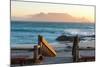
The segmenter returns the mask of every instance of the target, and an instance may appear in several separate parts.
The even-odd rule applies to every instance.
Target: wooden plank
[[[95,50],[95,48],[78,48],[78,50]]]
[[[79,62],[84,62],[91,61],[95,61],[95,56],[81,56],[83,57],[79,58]]]
[[[49,57],[55,57],[56,55],[56,53],[53,47],[49,44],[48,43],[45,39],[44,37],[40,36],[39,35],[41,42],[40,41],[41,49],[43,55]]]
[[[41,61],[43,60],[43,57],[41,53],[38,52],[40,52],[39,48],[40,50],[40,45],[36,45],[35,47],[34,45],[34,57],[33,55],[34,59],[33,57],[34,61],[34,64],[38,64],[42,62]]]
[[[79,49],[78,51],[79,47],[79,43],[78,45],[79,41],[79,38],[78,35],[74,37],[73,43],[72,54],[73,58],[73,62],[78,62],[79,56]]]
[[[38,51],[38,46],[34,46],[34,56],[33,56],[35,60],[38,60],[38,54],[39,56]]]
[[[35,49],[33,48],[11,48],[12,52],[14,50],[22,50],[33,51]]]

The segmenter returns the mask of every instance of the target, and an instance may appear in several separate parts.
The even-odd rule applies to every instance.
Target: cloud
[[[89,20],[84,17],[80,17],[82,18],[71,16],[70,14],[66,13],[45,13],[41,12],[36,14],[24,16],[23,18],[24,19],[20,18],[21,19],[25,21],[27,20],[32,21],[43,21],[56,22],[89,22]]]

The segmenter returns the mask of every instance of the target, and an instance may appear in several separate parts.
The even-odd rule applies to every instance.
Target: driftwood
[[[79,58],[79,49],[78,51],[79,45],[78,46],[79,41],[79,37],[77,36],[75,36],[73,42],[72,54],[73,58],[73,62],[77,62]]]
[[[49,57],[47,56],[54,57],[56,56],[56,52],[54,50],[47,42],[44,38],[45,37],[43,37],[39,35],[38,38],[38,45],[35,45],[34,48],[28,49],[30,48],[24,49],[26,48],[20,49],[22,48],[14,48],[11,50],[24,50],[33,51],[33,55],[34,53],[33,58],[29,59],[30,58],[23,57],[11,58],[11,64],[15,64],[24,65],[28,63],[38,64],[41,63],[44,57],[44,56]]]
[[[83,49],[85,48],[79,48],[79,37],[77,36],[75,36],[73,42],[72,54],[73,58],[73,62],[82,62],[91,61],[95,61],[95,56],[81,56],[81,58],[79,58],[79,50],[95,50],[95,48],[89,48]]]
[[[40,50],[41,51],[40,54],[41,52],[43,56],[50,57],[55,57],[56,55],[56,53],[53,47],[47,42],[45,38],[39,35],[40,40],[39,38],[40,43],[39,41],[39,43],[41,47]]]
[[[42,55],[39,53],[39,49],[40,47],[41,46],[38,45],[34,46],[33,55],[34,53],[33,58],[21,57],[19,57],[11,58],[11,64],[19,65],[22,66],[26,64],[37,64],[41,63],[41,62],[43,59]]]
[[[14,48],[11,50],[26,50],[33,51],[33,58],[29,58],[21,57],[22,58],[19,57],[15,58],[11,58],[11,64],[16,64],[23,65],[32,63],[33,64],[40,64],[44,58],[45,57],[55,57],[56,55],[56,53],[52,47],[52,45],[51,47],[45,39],[43,39],[45,38],[39,35],[38,38],[38,45],[35,45],[34,48],[28,49],[30,48],[24,49],[26,48],[20,49],[22,48]],[[88,56],[79,58],[79,50],[81,50],[85,50],[82,48],[80,49],[79,46],[79,37],[77,36],[76,35],[73,39],[73,43],[72,52],[73,62],[77,62],[90,61],[94,61],[95,59],[95,57],[94,56],[90,57],[86,57]],[[95,49],[93,48],[89,48],[86,50],[91,49]]]

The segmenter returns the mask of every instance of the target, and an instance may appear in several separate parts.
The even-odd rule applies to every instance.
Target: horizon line
[[[26,20],[28,21],[22,20],[10,20],[11,22],[15,21],[16,22],[24,22],[22,23],[26,22],[24,23],[28,22],[31,23],[29,22],[35,23],[33,22],[37,22],[40,23],[38,22],[43,23],[76,23],[89,24],[95,24],[95,22],[70,22],[58,21],[32,21]]]

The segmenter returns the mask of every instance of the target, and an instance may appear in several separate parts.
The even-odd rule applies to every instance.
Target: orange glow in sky
[[[30,2],[25,2],[15,1],[11,1],[11,17],[18,17],[16,18],[20,17],[23,18],[24,16],[24,18],[29,15],[33,15],[40,14],[42,12],[46,14],[46,16],[48,16],[46,19],[51,17],[47,15],[49,14],[47,13],[61,13],[68,14],[74,17],[81,18],[82,19],[83,18],[87,19],[91,22],[94,22],[95,18],[94,20],[95,14],[95,7],[93,6],[89,6],[75,5],[61,4],[56,4],[44,3]],[[65,18],[66,18],[66,16],[62,17]],[[60,19],[62,20],[64,19]],[[73,19],[72,21],[74,21]]]

